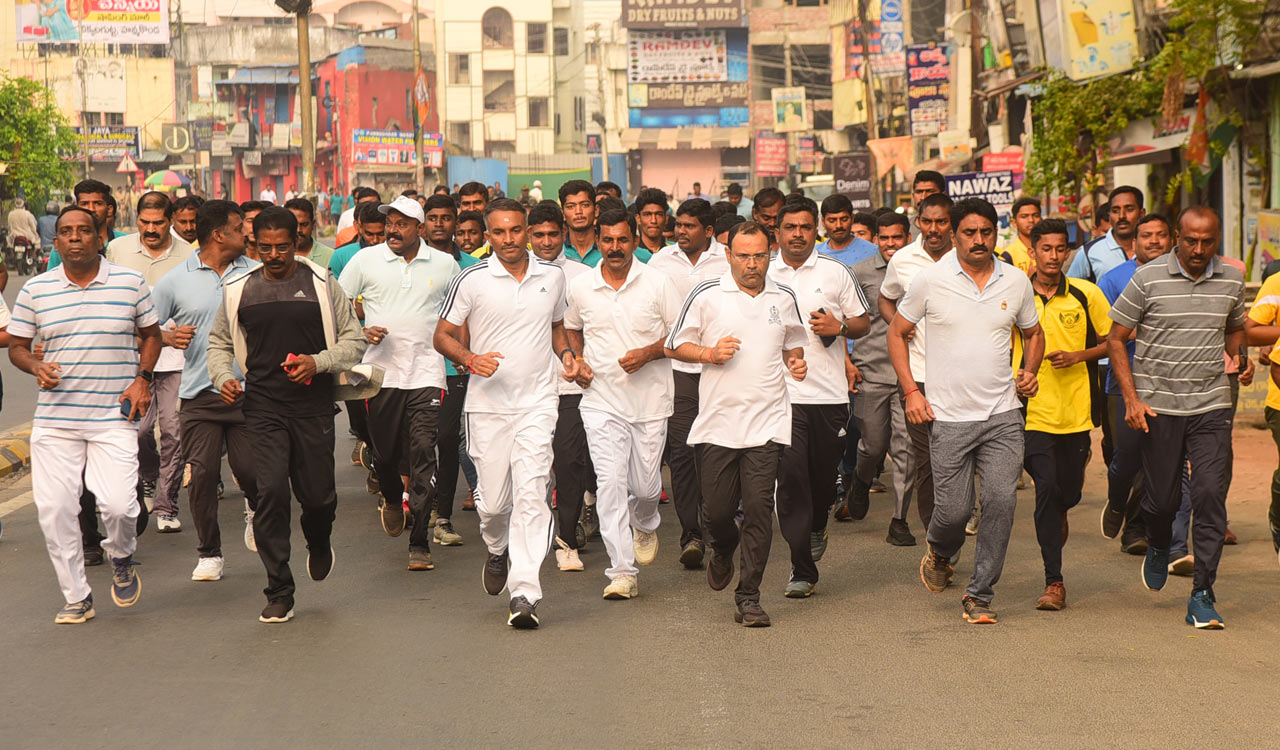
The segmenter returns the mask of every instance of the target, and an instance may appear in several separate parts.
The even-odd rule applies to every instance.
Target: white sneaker
[[[558,569],[564,572],[579,571],[583,571],[584,567],[579,558],[578,550],[570,548],[561,540],[557,537],[556,542],[557,548],[555,551]]]
[[[192,574],[192,581],[217,581],[222,578],[224,567],[224,561],[222,557],[201,557]]]
[[[158,533],[173,533],[180,532],[182,528],[181,523],[176,516],[168,515],[158,515],[157,520],[157,529]]]
[[[633,546],[636,563],[640,565],[649,565],[655,560],[658,548],[658,538],[656,532],[649,532],[633,529]]]
[[[604,589],[603,598],[607,600],[618,600],[634,598],[638,595],[637,577],[633,575],[621,575],[611,579],[611,583]]]
[[[257,552],[256,542],[254,534],[253,522],[255,516],[255,512],[249,509],[246,500],[246,507],[244,513],[245,524],[244,539],[244,543],[248,551]]]

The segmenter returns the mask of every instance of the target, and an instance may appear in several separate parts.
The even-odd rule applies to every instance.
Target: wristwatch
[[[153,383],[155,376],[153,371],[147,370],[139,370],[138,375],[149,383]]]
[[[840,335],[845,337],[849,337],[849,332],[846,321],[841,321]]]

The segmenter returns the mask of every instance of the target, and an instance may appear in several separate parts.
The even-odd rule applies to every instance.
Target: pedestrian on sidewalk
[[[346,384],[345,372],[358,363],[367,345],[346,294],[327,270],[295,255],[298,236],[297,220],[289,210],[272,206],[263,209],[254,220],[254,230],[262,265],[224,285],[222,302],[209,337],[208,361],[210,378],[228,405],[242,398],[246,425],[260,451],[254,463],[259,496],[253,531],[269,582],[264,592],[269,602],[258,619],[269,624],[292,620],[295,586],[289,566],[291,486],[301,506],[300,522],[308,547],[307,570],[311,580],[324,580],[332,570],[335,558],[330,539],[337,502],[333,458],[335,397],[350,396],[334,385]],[[243,387],[235,372],[237,365],[245,378]]]
[[[80,624],[95,616],[92,595],[85,573],[81,535],[77,519],[83,487],[94,492],[108,534],[101,544],[113,563],[112,599],[122,608],[138,602],[142,586],[134,564],[139,506],[136,492],[138,441],[134,422],[149,410],[154,369],[162,344],[150,290],[139,273],[111,264],[101,257],[99,228],[93,213],[78,207],[68,207],[59,214],[55,244],[64,262],[57,268],[30,279],[19,293],[8,329],[11,336],[10,361],[18,368],[35,376],[41,390],[37,400],[31,435],[32,489],[41,527],[66,603],[54,620],[59,624]],[[43,359],[36,359],[30,344],[38,335],[45,344]]]

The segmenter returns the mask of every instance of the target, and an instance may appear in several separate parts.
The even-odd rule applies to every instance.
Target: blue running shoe
[[[1169,550],[1157,548],[1153,545],[1149,545],[1146,554],[1142,570],[1142,578],[1143,584],[1148,590],[1155,591],[1161,590],[1167,581],[1168,575]]]
[[[123,608],[133,606],[140,597],[141,586],[139,574],[133,569],[136,565],[131,556],[123,558],[113,558],[113,579],[111,592],[113,600],[116,605]]]
[[[1186,622],[1198,629],[1221,629],[1225,628],[1225,622],[1215,609],[1214,602],[1211,594],[1207,591],[1195,591],[1188,601]]]

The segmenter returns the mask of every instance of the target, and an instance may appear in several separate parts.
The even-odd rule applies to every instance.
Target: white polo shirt
[[[592,271],[592,267],[581,262],[566,257],[563,252],[552,262],[563,270],[566,281],[566,289],[571,286],[574,279],[582,275],[587,275]],[[557,393],[562,396],[583,394],[583,389],[574,382],[567,381],[562,377],[563,367],[562,362],[553,351],[550,356],[553,378],[557,385]]]
[[[380,326],[388,330],[382,342],[368,345],[362,361],[384,368],[383,387],[401,389],[446,388],[444,357],[433,349],[432,341],[440,310],[452,279],[461,272],[458,263],[447,254],[435,251],[420,240],[417,256],[409,263],[397,255],[384,243],[372,246],[352,257],[343,269],[339,282],[349,297],[362,296],[366,327]]]
[[[742,342],[734,357],[723,365],[706,364],[699,383],[699,412],[689,434],[688,445],[707,443],[729,448],[759,447],[771,441],[783,445],[790,445],[792,412],[785,379],[791,377],[783,361],[783,350],[804,346],[807,338],[795,294],[766,275],[764,290],[754,297],[742,292],[728,271],[717,280],[710,280],[697,285],[687,298],[665,346],[674,349],[686,342],[712,348],[724,336],[734,336]]]
[[[927,369],[940,375],[928,383],[927,396],[937,420],[947,422],[985,421],[994,415],[1020,407],[1011,366],[1013,328],[1028,329],[1038,324],[1034,293],[1027,275],[997,258],[991,276],[982,291],[962,267],[954,251],[916,276],[899,304],[898,314],[915,324],[925,320],[931,333],[926,349]]]
[[[681,302],[673,282],[662,272],[653,270],[634,258],[625,281],[616,292],[604,279],[601,265],[570,281],[565,327],[584,332],[584,358],[594,371],[593,383],[584,392],[581,408],[606,412],[633,424],[668,418],[673,412],[673,383],[670,360],[664,357],[647,363],[634,373],[627,374],[618,362],[628,351],[649,346],[666,338],[680,310]]]
[[[848,381],[845,370],[846,350],[843,340],[839,338],[827,347],[808,325],[809,314],[823,308],[841,320],[866,315],[868,304],[851,269],[839,260],[813,250],[799,268],[793,268],[783,260],[781,253],[770,263],[769,275],[795,293],[806,334],[805,352],[808,371],[805,380],[798,382],[789,377],[785,378],[792,403],[805,404],[849,404]]]
[[[157,259],[141,243],[140,233],[134,233],[113,239],[107,246],[105,257],[111,263],[128,268],[141,274],[149,287],[154,288],[160,279],[176,268],[183,266],[194,252],[194,248],[181,237],[172,237],[170,245]],[[154,372],[181,372],[185,365],[184,351],[173,347],[163,346],[155,367]],[[171,328],[171,320],[161,321],[162,327]]]
[[[935,261],[923,248],[919,238],[894,254],[888,263],[881,289],[881,296],[901,302],[915,277],[922,271],[935,265]],[[913,340],[908,345],[912,374],[917,382],[926,383],[926,325],[918,322]],[[950,249],[943,259],[954,256],[954,249]]]
[[[676,245],[668,245],[653,255],[648,263],[649,267],[657,269],[667,275],[673,282],[681,300],[685,300],[696,285],[711,279],[718,279],[730,271],[726,255],[726,247],[713,238],[709,247],[699,256],[697,264],[691,263],[687,255]],[[702,365],[672,360],[671,366],[674,371],[696,374],[702,371]]]
[[[451,284],[439,316],[456,326],[468,325],[471,351],[478,354],[497,352],[503,355],[494,374],[488,377],[471,377],[464,408],[465,412],[516,414],[535,409],[557,409],[557,388],[545,353],[552,351],[551,325],[563,319],[566,303],[565,273],[554,263],[541,260],[527,251],[529,261],[524,280],[518,281],[509,273],[495,254],[461,272]]]

